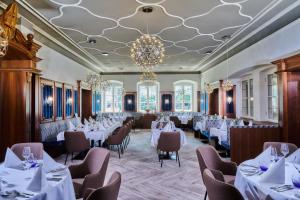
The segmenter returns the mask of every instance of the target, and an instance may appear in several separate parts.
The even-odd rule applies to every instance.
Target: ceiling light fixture
[[[225,91],[229,91],[232,90],[233,86],[233,84],[229,79],[228,81],[229,75],[229,71],[228,73],[229,68],[228,53],[228,41],[231,37],[230,35],[226,35],[221,38],[224,39],[226,43],[226,49],[227,47],[226,53],[227,71],[227,78],[224,82],[223,80],[222,86]]]
[[[98,91],[104,91],[111,87],[111,85],[109,81],[105,80],[101,74],[91,73],[89,74],[88,74],[85,81],[84,82],[88,85],[91,90]]]
[[[130,52],[130,55],[132,59],[137,65],[142,67],[143,68],[150,68],[163,62],[163,58],[165,57],[165,53],[164,55],[165,49],[163,44],[157,37],[147,34],[145,34],[140,37],[132,44]]]
[[[212,86],[208,83],[206,84],[205,85],[205,90],[207,94],[211,94],[213,91],[214,90]]]
[[[212,53],[212,51],[210,50],[208,51],[207,51],[204,53],[208,55]]]
[[[109,54],[106,52],[102,52],[103,57],[104,56],[108,56]]]
[[[153,7],[149,6],[146,6],[142,7],[142,12],[147,13],[149,13],[153,12]]]
[[[90,38],[88,41],[88,43],[92,44],[96,44],[97,40],[96,42],[96,39]]]

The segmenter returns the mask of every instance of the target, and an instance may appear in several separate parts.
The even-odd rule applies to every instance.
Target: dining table
[[[258,200],[263,199],[286,200],[300,200],[300,188],[298,188],[293,185],[292,178],[293,175],[300,174],[300,165],[296,163],[292,162],[284,162],[284,172],[281,171],[275,172],[279,174],[281,173],[285,173],[284,183],[261,182],[261,180],[264,173],[260,168],[258,163],[254,160],[248,160],[242,163],[238,167],[234,185],[238,189],[245,199],[256,199]]]
[[[57,200],[61,199],[76,200],[71,176],[68,168],[63,166],[57,169],[46,173],[46,186],[39,191],[33,191],[27,188],[32,182],[33,177],[39,168],[35,167],[28,169],[17,169],[5,167],[4,164],[0,164],[0,200],[6,200],[10,199],[23,200],[23,199],[30,200]]]
[[[153,128],[151,131],[151,146],[155,147],[157,146],[160,135],[163,132],[179,132],[180,134],[180,142],[181,146],[182,146],[186,145],[187,141],[186,136],[184,132],[184,131],[179,128],[175,128],[171,131],[167,131],[162,128]]]

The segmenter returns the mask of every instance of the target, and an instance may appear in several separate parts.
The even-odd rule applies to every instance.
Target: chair
[[[111,145],[116,146],[117,146],[118,150],[119,157],[120,159],[120,153],[123,153],[123,140],[126,136],[126,126],[122,126],[116,134],[112,135],[109,136],[107,140],[108,141],[106,141],[110,148]]]
[[[240,192],[232,185],[225,182],[223,174],[219,171],[217,170],[213,170],[205,169],[203,172],[203,181],[206,187],[209,200],[244,200],[244,199]]]
[[[65,141],[65,147],[67,152],[66,156],[65,163],[66,164],[68,157],[68,156],[71,152],[72,156],[72,160],[73,158],[73,153],[80,152],[78,153],[88,150],[90,147],[90,143],[88,139],[87,140],[84,133],[79,131],[77,132],[75,132],[65,131],[64,135]]]
[[[104,186],[95,190],[90,190],[92,191],[85,193],[86,197],[83,199],[88,200],[97,200],[101,199],[106,200],[117,200],[121,183],[121,174],[118,172],[114,172],[110,178],[107,184]]]
[[[228,161],[224,161],[222,160],[217,152],[212,146],[207,145],[205,146],[199,147],[196,151],[197,156],[199,164],[202,177],[203,177],[203,173],[206,168],[213,170],[217,170],[223,173],[224,174],[224,178],[226,183],[232,184],[234,183],[237,167],[236,163]],[[204,199],[206,199],[207,194],[206,192]]]
[[[43,158],[43,144],[41,143],[17,143],[12,146],[11,149],[21,160],[24,160],[23,155],[22,157],[23,152],[23,148],[26,147],[30,147],[31,151],[31,154],[32,152],[36,160],[42,160]]]
[[[180,133],[178,132],[161,132],[160,136],[158,140],[158,144],[157,147],[159,159],[161,162],[161,168],[163,164],[163,159],[161,159],[159,153],[161,152],[159,151],[168,152],[176,152],[176,163],[178,160],[179,168],[180,166],[180,162],[178,150],[179,152],[181,144],[180,141]]]
[[[278,153],[281,152],[281,144],[285,144],[282,142],[265,142],[263,145],[263,150],[265,150],[270,146],[275,147]],[[284,143],[288,145],[289,150],[289,154],[285,156],[287,157],[297,150],[298,148],[295,144],[291,143]]]
[[[109,151],[105,149],[96,147],[98,148],[94,148],[90,149],[82,163],[81,163],[77,165],[73,165],[69,166],[69,169],[73,180],[73,184],[75,192],[77,198],[82,198],[84,194],[87,190],[88,188],[95,189],[102,187],[104,182],[110,155]]]

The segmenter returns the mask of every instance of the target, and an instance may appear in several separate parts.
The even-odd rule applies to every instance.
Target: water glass
[[[27,162],[29,157],[30,157],[31,152],[31,148],[29,146],[25,146],[23,149],[22,155],[26,162]]]
[[[284,156],[285,158],[289,153],[289,149],[288,144],[284,143],[282,143],[280,148],[281,152]]]
[[[271,161],[273,162],[277,162],[278,160],[278,156],[277,151],[275,147],[271,147]]]
[[[259,161],[259,166],[262,172],[263,170],[263,172],[267,171],[270,165],[270,161],[266,160],[268,159],[264,159]]]
[[[292,176],[292,182],[295,188],[296,188],[300,189],[300,174],[299,173]]]

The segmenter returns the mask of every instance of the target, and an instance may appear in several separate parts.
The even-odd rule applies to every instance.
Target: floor
[[[111,154],[105,183],[114,171],[119,171],[122,175],[122,181],[118,200],[189,200],[204,199],[205,189],[202,181],[199,167],[195,151],[198,146],[203,145],[199,139],[194,138],[193,133],[186,133],[188,144],[181,148],[179,153],[181,161],[181,167],[179,167],[175,160],[165,160],[162,168],[161,169],[155,149],[150,144],[150,131],[141,130],[131,134],[131,140],[127,149],[119,160],[117,152],[111,151]],[[58,158],[59,162],[63,163],[65,157],[64,155]],[[77,163],[81,161],[74,160],[72,163],[70,160],[69,164]]]

